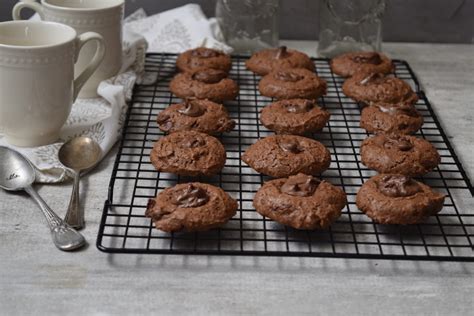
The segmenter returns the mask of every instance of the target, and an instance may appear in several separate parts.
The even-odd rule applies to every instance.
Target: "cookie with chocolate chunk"
[[[152,163],[157,170],[163,172],[168,172],[180,175],[193,176],[205,175],[206,176],[218,173],[224,166],[226,159],[226,153],[224,147],[216,138],[206,134],[194,131],[179,131],[160,138],[155,144],[151,152],[150,157]]]
[[[331,160],[331,156],[328,150],[324,145],[317,141],[309,138],[293,135],[273,135],[259,140],[248,148],[242,156],[242,160],[258,172],[277,178],[287,177],[301,172],[310,175],[316,175],[321,173],[329,167]]]
[[[296,68],[294,69],[278,69],[264,76],[258,85],[260,93],[265,96],[280,99],[292,99],[297,98],[316,99],[326,93],[327,86],[326,81],[320,78],[313,72],[307,69],[301,68]]]
[[[231,60],[230,56],[226,54],[221,51],[214,49],[202,47],[198,47],[184,52],[179,55],[176,61],[177,68],[183,72],[192,72],[198,69],[209,68],[221,70],[227,73],[231,70]]]
[[[377,134],[384,133],[409,134],[413,134],[421,128],[424,122],[423,116],[417,111],[414,105],[401,103],[399,104],[377,104],[364,107],[361,112],[360,126],[369,132]]]
[[[350,77],[357,73],[378,73],[387,74],[394,71],[394,66],[391,60],[384,54],[377,52],[350,52],[338,56],[332,59],[330,63],[331,69],[337,75],[344,77]]]
[[[158,194],[156,198],[149,200],[145,214],[147,217],[151,218],[157,229],[167,232],[175,232],[182,231],[186,232],[203,231],[224,225],[227,221],[235,215],[238,206],[236,201],[220,188],[207,184],[195,182],[191,183],[179,184],[173,187],[166,189]]]
[[[371,178],[364,183],[357,194],[356,201],[357,207],[364,213],[378,223],[383,224],[401,224],[403,225],[420,223],[428,217],[435,215],[440,212],[443,206],[445,197],[443,194],[433,191],[430,187],[407,176],[398,174],[380,174]]]
[[[275,70],[280,69],[304,68],[314,72],[315,68],[314,64],[309,57],[305,54],[296,50],[289,49],[285,46],[278,47],[280,48],[267,49],[259,51],[253,54],[250,59],[246,61],[246,67],[253,72],[259,75],[265,75]]]
[[[279,134],[287,134],[302,135],[313,132],[320,131],[327,123],[330,117],[329,112],[319,107],[314,100],[302,99],[290,99],[274,102],[264,107],[261,112],[260,119],[261,123],[267,128]]]
[[[239,88],[235,81],[227,77],[227,73],[221,70],[211,69],[199,69],[192,72],[180,73],[175,76],[170,83],[170,90],[177,96],[184,99],[186,98],[207,99],[217,102],[221,102],[235,99],[239,92]]]
[[[254,198],[253,205],[258,213],[284,225],[290,226],[297,229],[305,229],[305,230],[326,228],[332,224],[341,215],[341,211],[347,203],[346,194],[339,188],[326,181],[321,181],[309,175],[300,173],[286,178],[272,180],[267,182],[259,189]]]
[[[196,100],[188,99],[184,102],[179,104],[174,104],[159,113],[157,120],[159,128],[163,131],[171,133],[177,131],[192,130],[209,134],[216,134],[231,131],[235,126],[235,121],[230,119],[227,111],[223,105],[215,103],[209,100]]]
[[[362,142],[360,152],[362,163],[371,169],[375,170],[380,173],[393,173],[402,174],[410,176],[421,176],[433,170],[440,162],[440,156],[434,146],[426,140],[412,136],[395,134],[381,134],[366,139]]]
[[[406,104],[414,104],[418,101],[418,97],[407,82],[393,76],[379,73],[373,73],[369,74],[365,73],[357,73],[344,82],[342,88],[344,94],[349,97],[358,102],[362,102],[366,104],[371,105],[376,103],[397,104],[401,103]]]

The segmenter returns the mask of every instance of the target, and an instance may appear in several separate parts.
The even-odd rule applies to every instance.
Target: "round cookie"
[[[287,177],[301,172],[310,175],[316,175],[321,173],[329,167],[331,160],[331,155],[325,146],[316,140],[300,136],[292,135],[273,135],[259,140],[254,144],[250,146],[242,156],[242,160],[258,172],[267,175],[277,178]]]
[[[319,107],[314,100],[302,99],[290,99],[274,102],[264,107],[261,112],[260,119],[261,123],[268,129],[280,134],[289,134],[302,135],[313,132],[320,131],[326,124],[330,117],[329,112]]]
[[[173,187],[168,188],[158,194],[156,198],[149,200],[145,214],[147,217],[151,218],[157,229],[167,232],[172,232],[183,231],[187,232],[202,231],[221,226],[235,215],[238,206],[236,201],[220,188],[207,184],[195,182],[197,183],[191,183],[179,184]]]
[[[342,88],[344,94],[349,97],[358,102],[363,102],[370,105],[376,103],[381,103],[396,104],[400,103],[411,104],[415,104],[419,99],[408,83],[398,78],[378,73],[373,73],[369,74],[365,73],[357,73],[344,82]]]
[[[218,173],[224,167],[226,159],[226,153],[224,147],[216,138],[200,132],[192,131],[179,131],[162,137],[156,142],[150,155],[151,162],[158,171],[174,173],[179,175],[194,176],[204,175],[206,176]]]
[[[177,68],[183,72],[192,72],[198,69],[203,68],[209,68],[221,70],[227,73],[231,70],[231,60],[230,56],[220,51],[213,49],[200,47],[183,52],[179,55],[176,61]]]
[[[259,75],[265,75],[277,69],[304,68],[314,72],[315,68],[314,64],[309,57],[305,54],[296,50],[289,49],[285,46],[280,46],[282,47],[262,50],[253,54],[250,59],[246,61],[246,67],[253,72]]]
[[[426,140],[412,136],[395,134],[381,134],[365,139],[361,145],[360,152],[362,163],[371,169],[375,170],[380,173],[392,173],[401,174],[409,176],[421,176],[433,170],[440,162],[440,157],[435,147]]]
[[[440,212],[443,206],[445,195],[434,191],[428,186],[404,175],[394,174],[380,174],[371,178],[366,182],[362,186],[357,194],[356,201],[357,207],[364,213],[378,223],[383,224],[401,224],[403,225],[420,223],[426,218]]]
[[[170,90],[177,96],[184,99],[187,98],[208,99],[217,102],[221,102],[235,99],[239,92],[238,86],[235,81],[227,77],[227,73],[221,70],[211,69],[199,69],[195,71],[177,74],[170,83]]]
[[[296,68],[294,69],[284,69],[276,70],[264,76],[258,85],[260,93],[265,96],[280,99],[291,99],[296,98],[315,99],[325,94],[327,87],[326,81],[320,78],[312,71],[302,68]]]
[[[423,124],[424,120],[420,113],[416,109],[413,105],[407,104],[376,104],[370,106],[364,107],[361,112],[360,126],[365,129],[370,133],[376,133],[374,134],[385,133],[412,134],[419,130]]]
[[[347,203],[346,194],[340,189],[325,181],[320,181],[311,176],[300,173],[288,178],[277,179],[266,182],[258,191],[254,197],[253,204],[258,213],[282,224],[298,229],[306,229],[304,230],[326,228],[334,222],[341,215],[341,211]]]
[[[352,52],[340,55],[332,59],[330,63],[331,69],[337,75],[344,77],[350,77],[357,73],[378,73],[387,74],[394,71],[394,66],[391,60],[384,54],[376,52]]]
[[[159,128],[163,131],[171,133],[174,132],[188,130],[192,130],[209,134],[216,134],[231,131],[235,126],[235,121],[231,120],[224,106],[208,100],[193,100],[187,99],[184,103],[174,104],[159,113],[157,120]]]

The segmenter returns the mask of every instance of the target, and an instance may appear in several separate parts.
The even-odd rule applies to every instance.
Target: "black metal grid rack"
[[[343,95],[341,91],[342,79],[332,74],[327,59],[314,59],[318,75],[328,82],[328,94],[319,100],[320,105],[331,111],[331,120],[324,130],[312,136],[325,144],[332,154],[332,165],[321,177],[342,188],[347,194],[349,203],[336,223],[326,230],[298,231],[276,223],[256,213],[252,205],[253,195],[267,178],[257,173],[240,160],[241,153],[258,139],[270,134],[258,121],[259,110],[272,100],[260,95],[257,89],[259,78],[244,68],[247,56],[234,56],[231,77],[237,81],[241,89],[238,100],[225,103],[229,113],[238,123],[234,131],[220,136],[228,155],[225,169],[216,176],[193,179],[157,172],[150,163],[149,154],[155,141],[162,135],[155,120],[158,113],[171,104],[180,101],[169,92],[168,83],[175,73],[176,54],[150,54],[147,58],[146,67],[147,73],[157,77],[156,84],[136,86],[131,106],[127,115],[123,135],[110,182],[109,195],[104,207],[96,246],[104,252],[119,253],[188,254],[325,257],[432,260],[474,261],[473,241],[474,229],[473,189],[414,74],[406,62],[395,60],[396,75],[410,83],[421,98],[416,106],[426,121],[418,135],[432,142],[442,156],[442,162],[436,170],[421,178],[423,182],[446,194],[445,206],[439,215],[431,217],[424,224],[405,226],[376,224],[358,210],[355,204],[355,196],[362,183],[375,173],[360,163],[359,144],[369,135],[359,127],[360,111],[358,104]],[[240,206],[236,215],[225,226],[208,232],[190,233],[164,233],[154,228],[151,220],[144,216],[147,201],[166,187],[193,180],[203,181],[221,187],[238,201]]]

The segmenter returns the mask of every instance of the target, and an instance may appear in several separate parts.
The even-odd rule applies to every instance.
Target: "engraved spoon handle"
[[[85,244],[85,238],[78,232],[72,228],[67,225],[46,203],[36,191],[30,185],[24,189],[35,201],[38,205],[45,217],[50,228],[54,244],[61,250],[67,251],[77,249],[81,247]]]
[[[83,209],[80,208],[79,201],[80,174],[79,170],[74,172],[74,179],[72,192],[71,197],[68,208],[65,218],[66,223],[72,227],[76,229],[80,229],[84,227],[84,214]]]

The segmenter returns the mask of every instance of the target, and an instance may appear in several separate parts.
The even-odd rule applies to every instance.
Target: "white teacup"
[[[97,88],[100,82],[116,75],[121,68],[122,60],[122,23],[124,11],[124,0],[40,0],[41,4],[33,1],[27,2],[19,2],[14,6],[12,14],[14,20],[21,20],[20,13],[23,8],[29,8],[37,12],[42,20],[62,23],[70,26],[76,30],[78,34],[91,31],[96,32],[102,35],[104,39],[106,50],[106,54],[104,60],[101,65],[86,84],[79,95],[80,98],[86,98],[97,97]],[[76,71],[79,72],[85,68],[95,52],[94,46],[89,45],[85,45],[84,50],[76,65]]]
[[[14,145],[28,147],[44,145],[51,143],[58,139],[60,130],[68,118],[73,103],[82,87],[101,63],[105,52],[102,36],[93,32],[84,33],[78,36],[74,29],[66,25],[52,22],[11,21],[0,23],[0,126],[8,142]],[[82,73],[76,73],[75,80],[74,63],[78,58],[81,47],[91,41],[95,42],[95,52]]]

